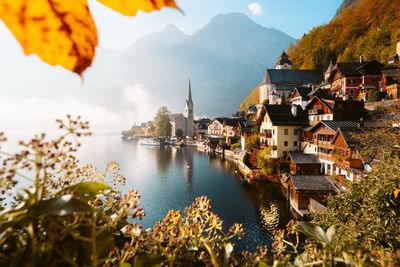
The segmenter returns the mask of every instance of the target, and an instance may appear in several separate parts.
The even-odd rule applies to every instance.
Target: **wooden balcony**
[[[260,137],[267,138],[272,138],[272,133],[266,132],[268,133],[262,132],[260,133]]]

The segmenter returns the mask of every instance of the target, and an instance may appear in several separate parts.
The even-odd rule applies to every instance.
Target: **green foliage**
[[[251,152],[255,150],[260,148],[260,138],[258,134],[253,134],[255,135],[249,136],[247,137],[245,141],[245,147],[247,151]]]
[[[226,141],[224,140],[220,140],[219,142],[219,146],[222,147],[226,147],[227,145]]]
[[[365,102],[376,102],[382,100],[384,97],[384,93],[379,91],[380,90],[372,90],[368,92],[367,97],[367,101]]]
[[[337,237],[334,242],[336,249],[359,249],[369,241],[373,241],[379,246],[391,248],[400,248],[400,199],[395,197],[393,192],[400,187],[400,161],[398,157],[385,157],[380,165],[370,173],[361,182],[353,184],[348,193],[329,199],[328,204],[328,210],[324,213],[314,215],[314,221],[324,227],[334,225],[337,230]]]
[[[241,142],[236,142],[238,143],[235,143],[230,146],[230,150],[234,151],[232,150],[236,149],[241,149]]]
[[[272,157],[270,148],[264,148],[258,153],[257,158],[257,168],[261,169],[263,174],[272,174],[273,172]]]
[[[176,133],[176,137],[180,138],[183,137],[183,133],[182,129],[178,128],[180,129],[177,129],[175,135]]]
[[[156,121],[155,132],[156,136],[161,137],[170,137],[171,135],[172,127],[169,116],[171,114],[167,107],[163,106],[157,110],[155,121]]]
[[[320,73],[321,77],[329,65],[330,59],[334,62],[339,62],[358,61],[359,56],[364,56],[364,60],[377,60],[382,62],[386,62],[388,57],[395,53],[396,49],[395,41],[398,37],[400,33],[400,21],[397,19],[400,17],[399,0],[359,0],[352,6],[346,8],[328,24],[314,28],[292,47],[287,51],[293,63],[295,68],[308,69],[314,68]]]

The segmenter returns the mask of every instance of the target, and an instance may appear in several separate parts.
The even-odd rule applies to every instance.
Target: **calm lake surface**
[[[225,222],[226,229],[236,222],[242,223],[246,229],[246,236],[237,243],[237,250],[253,250],[259,245],[271,244],[270,234],[273,230],[284,227],[290,218],[290,213],[287,201],[282,194],[280,185],[263,184],[258,186],[249,186],[242,183],[240,175],[236,173],[236,166],[232,163],[193,148],[165,147],[153,147],[143,146],[130,142],[122,141],[119,136],[93,136],[85,140],[79,154],[82,163],[92,163],[102,170],[109,161],[118,161],[121,169],[120,173],[127,178],[124,190],[137,189],[142,196],[141,201],[146,214],[141,222],[145,228],[151,227],[157,221],[165,216],[170,209],[184,210],[185,206],[190,206],[197,196],[207,195],[211,199],[213,209]]]
[[[143,224],[144,229],[151,227],[159,220],[164,218],[169,209],[183,210],[193,202],[199,196],[206,195],[210,198],[213,209],[225,222],[224,226],[228,228],[236,222],[243,224],[246,229],[246,236],[241,240],[236,242],[236,250],[254,250],[259,245],[271,245],[270,235],[274,229],[284,228],[291,216],[287,199],[281,194],[281,185],[265,184],[251,186],[243,183],[234,163],[222,159],[197,150],[196,148],[162,147],[148,147],[121,140],[120,136],[99,136],[82,138],[82,145],[77,154],[81,165],[91,163],[103,171],[108,162],[115,161],[120,164],[120,173],[127,178],[123,191],[133,190],[137,189],[142,196],[141,201],[146,215],[139,223]],[[27,140],[26,136],[8,135],[10,141],[1,148],[10,152],[19,151],[16,140]],[[18,186],[27,186],[24,180]]]

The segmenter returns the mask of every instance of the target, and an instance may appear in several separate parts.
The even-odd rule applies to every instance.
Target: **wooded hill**
[[[330,61],[337,62],[345,62],[358,61],[360,56],[364,56],[364,60],[377,60],[383,63],[387,63],[387,58],[394,54],[396,50],[395,40],[400,37],[400,0],[360,0],[347,7],[328,24],[314,28],[293,46],[289,48],[288,54],[296,69],[315,69],[322,75],[329,65]]]

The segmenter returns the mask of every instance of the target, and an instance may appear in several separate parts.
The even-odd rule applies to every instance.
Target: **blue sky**
[[[170,9],[165,9],[161,12],[145,13],[139,13],[138,16],[132,18],[122,16],[112,11],[93,0],[89,1],[99,32],[100,45],[109,48],[122,48],[130,46],[136,39],[148,33],[160,31],[169,23],[175,24],[179,27],[186,33],[192,33],[197,30],[205,24],[213,17],[221,13],[240,12],[244,13],[256,22],[266,27],[273,27],[282,31],[296,38],[301,38],[302,35],[316,26],[327,23],[331,20],[343,0],[286,0],[282,1],[272,0],[261,0],[257,1],[241,0],[176,0],[177,3],[184,12],[184,15],[178,11]],[[252,4],[254,15],[248,8]],[[261,13],[259,9],[253,7],[261,7]]]

